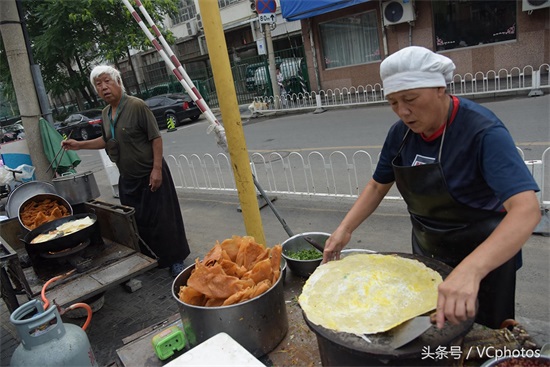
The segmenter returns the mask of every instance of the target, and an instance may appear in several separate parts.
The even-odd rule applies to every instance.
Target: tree
[[[88,82],[92,65],[104,62],[116,63],[128,56],[130,48],[144,50],[152,46],[121,1],[109,0],[46,0],[40,1],[26,0],[24,4],[26,21],[32,45],[32,50],[36,61],[41,67],[46,89],[55,96],[59,96],[71,90],[76,97],[79,109],[84,109],[84,100],[91,106],[98,106],[93,87]],[[177,12],[176,0],[149,0],[142,2],[160,30],[162,25],[161,19],[166,14]],[[169,32],[165,37],[169,42],[174,40]]]

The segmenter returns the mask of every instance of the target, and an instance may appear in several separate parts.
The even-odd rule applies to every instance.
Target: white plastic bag
[[[29,180],[33,178],[35,167],[26,164],[22,164],[15,169],[16,171],[20,171],[23,173],[17,173],[15,174],[16,180],[21,181]]]
[[[1,166],[0,169],[0,185],[3,186],[8,185],[12,180],[13,182],[13,176],[11,172],[6,169],[8,167],[4,166]]]

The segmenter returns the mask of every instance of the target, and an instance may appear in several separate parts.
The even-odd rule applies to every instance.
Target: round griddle
[[[475,320],[469,320],[458,325],[452,325],[447,323],[444,328],[440,330],[434,325],[418,338],[398,349],[394,349],[390,344],[392,339],[391,330],[386,332],[366,335],[370,342],[354,334],[334,331],[315,324],[308,320],[307,316],[303,312],[303,316],[308,326],[316,333],[318,338],[323,338],[325,343],[328,342],[335,345],[334,347],[348,351],[353,354],[360,357],[378,359],[410,359],[419,357],[428,347],[433,353],[437,347],[449,345],[454,340],[464,335],[469,331]],[[440,273],[443,279],[447,277],[453,269],[451,267],[437,260],[429,258],[424,256],[413,254],[389,252],[381,252],[382,255],[395,255],[406,258],[417,260],[434,270]]]

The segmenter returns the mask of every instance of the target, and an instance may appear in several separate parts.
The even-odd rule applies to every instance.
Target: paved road
[[[295,151],[307,152],[314,150],[324,152],[337,150],[346,151],[367,150],[374,158],[378,155],[389,127],[397,119],[387,104],[357,108],[341,109],[333,109],[321,114],[308,113],[278,116],[271,118],[243,119],[247,147],[250,152]],[[540,97],[530,98],[524,97],[481,101],[482,104],[490,109],[505,122],[518,146],[524,151],[526,159],[540,159],[544,150],[550,146],[550,94]],[[178,131],[164,135],[165,154],[218,154],[221,148],[217,147],[215,136],[206,134],[208,122],[203,118],[196,123],[180,127]]]

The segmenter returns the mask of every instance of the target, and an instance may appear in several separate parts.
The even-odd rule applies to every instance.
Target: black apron
[[[179,202],[170,171],[166,162],[163,157],[162,166],[162,184],[157,191],[151,192],[149,185],[149,175],[138,179],[125,178],[121,175],[119,179],[119,192],[121,204],[135,208],[135,218],[139,234],[147,246],[142,246],[142,252],[154,258],[158,258],[158,266],[162,268],[167,267],[174,263],[181,263],[191,253],[187,239]]]
[[[491,234],[501,221],[505,213],[472,208],[455,201],[449,192],[440,162],[446,126],[441,139],[438,161],[434,163],[412,166],[401,166],[401,153],[411,130],[406,133],[398,152],[392,163],[396,184],[408,207],[412,224],[412,241],[413,253],[437,259],[453,267],[457,265]],[[475,322],[492,328],[499,328],[504,319],[514,319],[515,301],[516,264],[513,258],[490,273],[481,281],[478,296],[478,309]],[[452,114],[455,115],[458,108],[457,99]],[[446,127],[452,118],[450,112]]]

